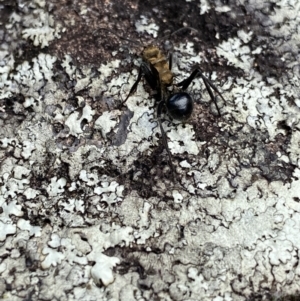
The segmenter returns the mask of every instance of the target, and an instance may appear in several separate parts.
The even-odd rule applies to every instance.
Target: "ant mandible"
[[[191,115],[193,111],[194,102],[192,97],[186,92],[184,92],[196,77],[200,76],[203,81],[212,101],[214,102],[219,116],[221,116],[220,110],[217,104],[216,99],[212,91],[213,90],[219,95],[224,102],[225,101],[222,95],[214,84],[207,78],[203,74],[203,73],[199,67],[191,73],[189,77],[175,85],[175,87],[179,87],[175,93],[171,93],[167,88],[173,84],[172,61],[172,55],[167,59],[157,46],[149,46],[143,49],[142,56],[143,62],[141,63],[137,79],[131,88],[129,93],[126,98],[121,104],[122,105],[126,102],[131,95],[135,93],[138,85],[143,76],[151,88],[153,90],[157,91],[157,98],[159,101],[157,108],[157,116],[162,136],[164,147],[166,148],[169,158],[171,170],[174,178],[174,168],[171,155],[167,141],[167,137],[162,125],[161,116],[164,108],[172,118],[181,121],[186,121]]]

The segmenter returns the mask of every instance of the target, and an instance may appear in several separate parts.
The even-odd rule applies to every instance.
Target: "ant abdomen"
[[[186,121],[191,115],[193,111],[193,100],[191,96],[188,93],[184,92],[177,92],[179,93],[171,94],[169,97],[166,102],[166,107],[168,112],[171,117],[177,120],[182,121]]]

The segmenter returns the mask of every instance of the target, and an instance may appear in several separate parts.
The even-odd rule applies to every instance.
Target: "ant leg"
[[[173,59],[174,47],[172,43],[168,40],[166,40],[164,41],[164,45],[163,47],[166,54],[167,52],[168,68],[171,72],[173,64]]]
[[[169,56],[169,70],[171,71],[172,70],[173,60],[173,55],[170,51]]]
[[[126,98],[120,105],[121,106],[127,101],[129,97],[135,93],[138,85],[143,75],[144,75],[146,80],[152,89],[154,89],[157,87],[157,83],[158,79],[153,73],[153,72],[150,65],[150,67],[145,63],[143,62],[140,66],[138,75],[137,79],[131,88],[129,93]]]
[[[167,137],[162,125],[161,118],[162,110],[165,105],[165,101],[163,100],[161,100],[158,105],[157,110],[157,116],[160,128],[161,131],[163,144],[165,148],[167,151],[169,159],[171,171],[172,171],[173,179],[175,179],[175,170],[172,162],[172,158],[171,153],[168,146]]]
[[[214,84],[207,78],[203,75],[202,71],[198,68],[199,69],[194,70],[190,76],[188,78],[177,84],[175,85],[183,88],[181,89],[184,90],[190,85],[190,84],[193,80],[193,79],[199,75],[200,75],[213,102],[214,102],[218,112],[219,116],[221,116],[220,110],[218,106],[214,95],[211,89],[212,88],[221,98],[225,103],[225,100],[222,95]]]

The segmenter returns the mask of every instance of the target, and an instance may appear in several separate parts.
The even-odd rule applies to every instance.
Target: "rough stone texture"
[[[296,0],[260,1],[173,1],[65,1],[22,0],[0,2],[0,188],[0,297],[4,300],[190,300],[234,301],[239,300],[266,300],[288,295],[296,296],[300,288],[300,154],[299,91],[300,2]],[[137,92],[120,108],[138,74],[139,55],[144,45],[155,44],[162,48],[170,42],[173,46],[175,83],[185,78],[198,65],[222,92],[226,102],[219,101],[222,117],[218,116],[202,81],[196,78],[187,91],[196,99],[193,117],[185,124],[174,122],[166,115],[163,123],[176,172],[177,181],[173,181],[167,154],[163,146],[156,116],[156,104],[151,91],[145,82],[139,84]],[[191,27],[197,30],[185,29],[175,32],[182,27]]]

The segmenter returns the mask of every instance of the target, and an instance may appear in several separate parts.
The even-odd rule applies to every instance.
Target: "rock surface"
[[[0,3],[0,180],[0,297],[4,300],[146,300],[199,300],[208,301],[273,300],[279,296],[298,295],[300,283],[300,197],[300,154],[299,91],[300,2],[296,0],[259,2],[255,0],[243,1],[158,1],[66,1],[20,0]],[[184,124],[172,121],[166,114],[163,119],[176,176],[174,181],[156,117],[156,105],[153,92],[144,81],[140,83],[136,92],[121,106],[137,76],[141,61],[139,55],[143,47],[151,44],[173,49],[175,83],[183,80],[198,66],[222,92],[225,102],[216,97],[222,113],[219,117],[202,80],[196,78],[187,90],[195,100],[194,111],[190,120]]]

